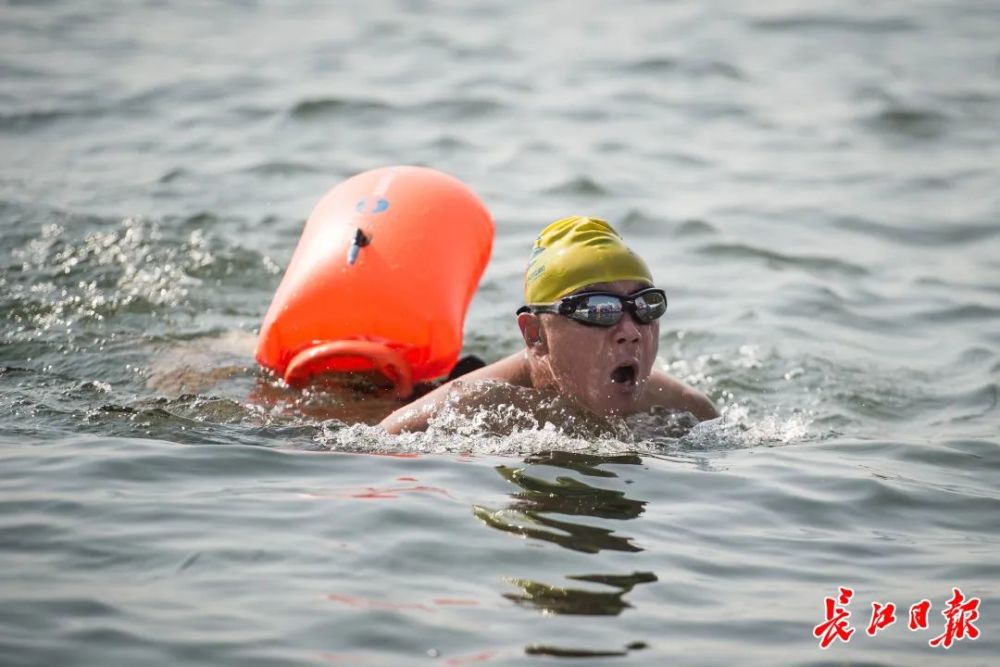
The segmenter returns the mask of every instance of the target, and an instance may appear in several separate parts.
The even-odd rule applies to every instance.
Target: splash
[[[714,420],[697,424],[686,434],[678,439],[677,445],[681,448],[709,450],[745,448],[760,446],[785,445],[804,441],[810,437],[810,426],[814,419],[810,413],[794,412],[789,415],[783,415],[780,410],[760,417],[753,416],[751,409],[745,405],[732,404],[723,407],[720,418]]]
[[[758,419],[747,406],[735,404],[725,406],[719,419],[699,423],[690,413],[657,409],[622,420],[605,420],[584,412],[559,397],[543,397],[537,392],[495,383],[481,383],[477,400],[464,404],[451,397],[430,421],[426,431],[390,435],[378,426],[358,424],[348,426],[336,421],[326,422],[316,440],[321,447],[336,451],[388,454],[436,454],[447,453],[510,456],[521,456],[551,451],[559,451],[611,456],[629,453],[657,454],[730,449],[797,442],[809,437],[810,416],[798,413],[785,416],[774,413]],[[489,396],[515,399],[488,404]]]
[[[336,451],[394,455],[405,454],[442,454],[520,456],[551,451],[576,452],[610,456],[630,451],[630,444],[613,438],[589,440],[568,435],[549,422],[537,428],[518,428],[506,435],[497,435],[494,431],[476,432],[476,426],[470,421],[459,431],[442,431],[432,427],[426,431],[390,435],[380,427],[362,424],[346,426],[336,423],[326,423],[316,441],[325,448]]]
[[[390,435],[377,426],[358,425],[325,429],[321,439],[322,444],[336,451],[366,451],[376,453],[461,453],[505,455],[521,455],[553,450],[614,454],[623,452],[630,434],[622,421],[605,420],[592,415],[560,397],[543,394],[535,390],[495,382],[457,383],[439,410],[429,421],[427,431]]]
[[[762,349],[759,345],[747,343],[739,345],[732,354],[709,354],[687,355],[683,344],[687,332],[677,331],[677,341],[672,347],[673,362],[657,359],[657,365],[673,376],[709,394],[720,408],[721,418],[692,426],[688,432],[678,437],[675,446],[690,449],[725,449],[792,444],[819,436],[812,431],[826,378],[824,374],[810,367],[806,359],[786,360],[774,350]],[[766,391],[765,401],[756,397]],[[780,395],[774,390],[776,386],[782,389]]]
[[[99,322],[112,315],[125,311],[148,313],[176,306],[187,297],[189,289],[200,282],[189,275],[189,270],[215,262],[201,231],[195,230],[183,245],[176,246],[160,243],[160,232],[157,226],[141,218],[125,218],[116,229],[91,234],[82,239],[69,238],[62,226],[55,224],[47,225],[38,237],[11,253],[21,280],[10,280],[7,318],[17,325],[22,338],[35,338],[52,329],[65,329],[70,334],[76,326],[89,322]]]
[[[799,365],[752,344],[741,344],[732,355],[706,354],[685,355],[679,341],[673,350],[675,361],[657,360],[657,366],[677,378],[707,393],[720,407],[720,418],[700,423],[692,414],[658,408],[620,420],[600,419],[565,400],[498,383],[481,383],[471,391],[472,400],[460,402],[451,396],[424,432],[391,436],[375,426],[328,426],[320,437],[321,446],[340,451],[431,453],[461,453],[520,456],[552,450],[610,456],[628,453],[653,454],[679,454],[794,444],[818,437],[812,430],[820,391],[810,391],[809,383],[819,381]],[[772,395],[765,402],[755,398],[753,382],[760,378],[783,383],[799,398],[775,406]],[[684,332],[678,332],[678,341],[684,340]],[[732,387],[741,389],[739,397]]]

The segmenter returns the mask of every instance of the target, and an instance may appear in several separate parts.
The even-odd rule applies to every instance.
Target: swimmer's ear
[[[541,355],[547,353],[547,343],[540,318],[536,314],[530,313],[520,313],[517,321],[526,345],[529,351],[537,355]]]

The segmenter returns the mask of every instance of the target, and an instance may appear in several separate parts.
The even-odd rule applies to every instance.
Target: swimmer
[[[575,216],[555,221],[543,230],[535,243],[526,272],[524,290],[525,304],[517,312],[517,321],[526,349],[444,384],[385,418],[380,425],[390,433],[423,430],[446,403],[464,408],[463,412],[485,409],[507,402],[521,403],[530,408],[534,402],[516,389],[525,388],[529,395],[552,397],[596,418],[622,417],[659,408],[690,413],[702,421],[720,416],[707,396],[652,366],[658,350],[659,318],[666,312],[667,300],[664,290],[655,287],[646,263],[626,246],[618,233],[604,220]]]

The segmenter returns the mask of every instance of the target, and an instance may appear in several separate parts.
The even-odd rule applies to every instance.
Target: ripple
[[[56,109],[52,110],[33,110],[18,112],[0,113],[0,132],[24,133],[41,129],[67,119],[91,117],[102,113],[98,110],[90,110],[82,109],[74,111]]]
[[[167,171],[158,178],[158,182],[162,184],[172,183],[177,181],[190,178],[194,175],[193,172],[181,167],[177,167]]]
[[[555,185],[543,190],[543,194],[574,195],[580,195],[590,197],[594,197],[605,196],[611,193],[593,179],[587,176],[578,176],[565,182]]]
[[[630,209],[617,223],[618,229],[640,232],[663,232],[667,225],[665,220],[657,218],[637,209]]]
[[[629,144],[618,140],[603,140],[594,145],[594,149],[599,152],[611,154],[617,154],[626,152],[630,150]]]
[[[288,113],[291,117],[302,120],[310,120],[328,117],[359,114],[391,110],[393,106],[389,104],[375,100],[368,99],[340,98],[329,97],[302,100],[295,104]]]
[[[965,321],[978,322],[1000,319],[1000,308],[979,304],[971,304],[967,303],[925,312],[917,316],[919,319],[930,322],[956,323]]]
[[[971,391],[949,397],[951,405],[960,407],[968,412],[949,418],[945,423],[951,424],[960,423],[981,418],[996,412],[1000,399],[1000,385],[994,382],[989,382]],[[937,424],[943,422],[933,422]]]
[[[266,161],[240,170],[241,173],[245,173],[270,177],[277,177],[294,176],[304,174],[318,173],[322,171],[313,165],[299,162],[289,161]]]
[[[711,166],[713,162],[693,153],[673,150],[667,151],[656,150],[649,155],[658,160],[664,160],[675,164],[686,169],[693,168],[699,168]]]
[[[838,217],[831,222],[837,228],[879,238],[906,245],[936,247],[979,242],[1000,236],[1000,226],[993,224],[956,223],[931,227],[921,227],[914,225],[900,227],[867,218],[853,217]]]
[[[857,296],[849,300],[836,292],[824,286],[799,286],[788,289],[788,297],[774,306],[775,311],[791,319],[808,321],[813,320],[821,320],[836,326],[883,335],[900,334],[905,335],[913,331],[913,324],[902,317],[886,312],[887,303],[884,299],[867,295]],[[838,369],[838,375],[851,375],[855,369],[846,368]],[[870,315],[865,310],[865,306],[876,314]]]
[[[8,60],[0,63],[0,75],[6,78],[30,80],[43,78],[49,74],[42,69],[26,65],[17,64]]]
[[[715,60],[700,60],[677,59],[667,56],[649,57],[626,63],[620,67],[625,71],[643,74],[662,74],[675,72],[700,77],[719,77],[734,81],[744,81],[747,77],[739,68],[732,64]]]
[[[706,221],[698,219],[690,219],[682,222],[677,228],[676,235],[684,237],[713,235],[718,233],[718,229],[710,223]]]
[[[815,31],[844,31],[854,33],[885,33],[910,32],[918,29],[918,25],[911,19],[900,17],[881,17],[869,19],[856,18],[847,16],[825,15],[792,15],[784,17],[752,20],[751,24],[757,28],[768,31],[786,31],[790,32]]]
[[[876,132],[886,135],[925,140],[934,139],[941,136],[947,131],[950,119],[946,114],[934,110],[904,107],[892,107],[882,110],[873,116],[864,119],[865,124]]]
[[[427,147],[442,151],[451,152],[466,151],[471,150],[475,147],[464,138],[448,134],[436,138],[430,141],[426,145]]]
[[[994,351],[980,346],[975,346],[964,349],[960,352],[954,362],[949,362],[953,365],[959,367],[963,366],[971,368],[982,368],[983,364],[991,360],[995,355]]]
[[[699,248],[698,252],[715,257],[739,258],[763,260],[773,267],[780,269],[793,268],[822,273],[829,272],[855,277],[867,275],[869,271],[864,267],[842,260],[819,256],[782,254],[774,251],[739,243],[716,243]]]
[[[630,62],[623,65],[624,69],[642,72],[653,72],[657,73],[675,70],[680,65],[677,59],[667,56],[658,56],[656,57],[648,57],[635,61]]]
[[[155,83],[145,89],[122,100],[118,106],[137,111],[147,110],[154,105],[174,102],[189,105],[200,103],[211,103],[213,107],[220,102],[228,102],[232,97],[232,91],[260,89],[273,84],[252,68],[245,71],[232,71],[229,77],[196,77],[182,76],[173,80]]]
[[[705,220],[691,219],[675,223],[664,218],[649,214],[641,210],[632,208],[628,210],[624,216],[616,222],[617,227],[640,233],[653,234],[669,234],[680,237],[697,237],[714,235],[718,230]]]
[[[506,109],[506,104],[501,101],[489,98],[470,98],[464,99],[459,98],[455,99],[440,99],[425,103],[412,108],[411,111],[419,113],[426,113],[437,118],[449,120],[465,120],[489,116],[500,112]]]
[[[582,663],[829,664],[857,649],[869,663],[933,663],[925,639],[905,631],[825,656],[808,636],[834,575],[859,585],[854,607],[925,590],[937,609],[954,583],[996,606],[998,515],[1000,364],[1000,261],[995,176],[997,52],[982,1],[964,0],[945,12],[939,4],[751,6],[731,20],[712,7],[674,10],[648,2],[542,26],[515,6],[401,0],[385,13],[311,2],[308,12],[247,0],[173,13],[163,0],[115,6],[59,1],[4,14],[12,61],[38,69],[31,74],[0,62],[0,138],[12,145],[0,181],[0,209],[0,510],[18,568],[0,603],[0,655],[14,664],[505,664],[583,656]],[[399,156],[472,178],[498,215],[495,256],[466,321],[464,344],[490,359],[524,347],[511,323],[527,249],[551,208],[602,209],[638,236],[652,264],[698,280],[677,288],[677,312],[664,320],[662,368],[693,382],[726,408],[722,420],[695,426],[683,415],[660,413],[629,420],[630,434],[593,437],[499,411],[401,437],[344,422],[394,407],[393,400],[335,387],[291,391],[262,379],[237,331],[252,339],[281,271],[266,255],[290,257],[325,166],[338,178]],[[761,226],[759,216],[726,215],[741,201],[786,209],[781,221]],[[960,646],[958,662],[989,663],[997,637]],[[803,116],[768,91],[809,103]],[[216,26],[228,30],[229,41],[196,38]],[[814,226],[799,223],[824,202],[828,210]],[[755,171],[754,182],[725,183],[727,174]],[[365,501],[340,492],[390,489]],[[539,117],[575,95],[575,109]],[[880,87],[880,95],[856,93],[863,83]]]

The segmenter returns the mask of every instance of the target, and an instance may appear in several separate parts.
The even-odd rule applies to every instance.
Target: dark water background
[[[441,665],[500,664],[993,665],[1000,651],[1000,4],[986,1],[610,3],[22,1],[0,1],[0,661],[1,665]],[[725,417],[685,433],[660,419],[636,420],[632,437],[601,441],[574,439],[545,428],[499,437],[460,423],[425,435],[390,438],[365,425],[391,409],[391,402],[346,391],[298,394],[262,381],[248,357],[254,334],[313,203],[334,183],[361,170],[394,163],[426,164],[457,175],[481,195],[497,219],[496,252],[466,321],[466,350],[494,360],[520,345],[513,318],[530,241],[545,222],[572,213],[605,216],[648,260],[672,299],[660,340],[661,366],[710,394]],[[952,587],[981,598],[980,639],[932,649]],[[823,599],[842,585],[854,587],[852,641],[821,652],[811,629],[823,620]],[[897,603],[901,620],[872,639],[864,634],[873,601]],[[924,597],[933,601],[928,631],[906,630],[906,609]]]

